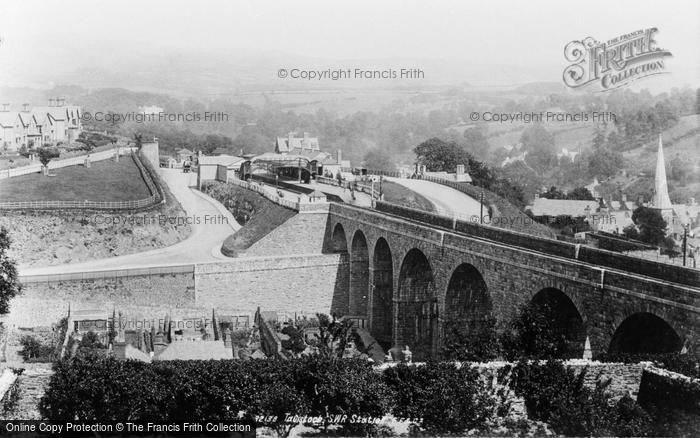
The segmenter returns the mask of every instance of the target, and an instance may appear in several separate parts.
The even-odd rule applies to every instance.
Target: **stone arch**
[[[462,263],[453,271],[448,284],[445,296],[443,332],[446,340],[453,336],[476,335],[487,325],[492,315],[492,303],[485,280],[477,268],[468,263]]]
[[[388,350],[392,345],[393,297],[393,262],[391,250],[386,240],[382,236],[375,242],[372,263],[372,286],[371,309],[370,322],[371,320],[371,334],[375,339],[384,349]]]
[[[413,350],[415,360],[423,360],[433,355],[437,344],[438,328],[438,302],[435,292],[433,270],[427,258],[421,250],[414,248],[407,252],[402,262],[399,274],[395,329],[395,335],[397,346],[407,345]]]
[[[627,317],[617,328],[613,336],[608,350],[610,354],[619,353],[627,353],[631,354],[648,353],[666,353],[679,351],[682,346],[682,340],[676,331],[670,324],[660,317],[648,312],[637,312]]]
[[[350,255],[350,277],[349,300],[349,315],[366,318],[368,309],[369,277],[369,261],[367,239],[362,231],[358,230],[354,233],[352,240]]]
[[[331,241],[331,248],[333,253],[347,253],[348,251],[346,234],[344,229],[341,223],[337,223],[333,230]]]
[[[587,336],[584,318],[571,298],[560,289],[553,287],[548,287],[541,290],[534,295],[531,302],[538,307],[547,311],[548,315],[553,318],[553,323],[555,330],[562,335],[565,339],[567,347],[567,352],[566,356],[570,358],[581,358],[584,352],[586,337]]]

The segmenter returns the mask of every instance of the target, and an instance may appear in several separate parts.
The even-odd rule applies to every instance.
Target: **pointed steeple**
[[[652,206],[656,209],[666,210],[670,210],[673,208],[669,196],[668,191],[664,157],[663,152],[662,139],[660,134],[659,139],[657,161],[655,176],[655,188]]]

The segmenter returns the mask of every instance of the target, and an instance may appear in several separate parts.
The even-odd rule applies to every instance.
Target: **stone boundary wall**
[[[117,152],[114,148],[104,151],[94,152],[63,159],[53,160],[49,163],[49,168],[54,169],[83,164],[89,154],[91,162],[100,161],[113,158]],[[37,163],[15,168],[0,170],[0,179],[8,178],[35,173],[41,172],[43,165],[37,162]],[[119,155],[125,155],[135,151],[135,148],[125,147],[120,147],[118,150]]]
[[[14,298],[10,304],[10,313],[4,317],[5,323],[19,327],[51,326],[67,315],[69,307],[71,311],[80,310],[91,310],[111,314],[114,309],[128,312],[135,317],[150,317],[155,311],[162,315],[172,310],[196,307],[193,274],[181,273],[177,274],[147,275],[139,276],[93,279],[78,281],[67,281],[32,283],[25,284],[21,295]]]
[[[300,255],[257,257],[243,257],[226,262],[197,265],[195,273],[196,285],[196,302],[199,306],[210,307],[229,307],[254,312],[259,307],[265,311],[296,312],[304,314],[329,313],[338,283],[337,279],[347,267],[347,258],[340,254],[308,254]]]
[[[642,406],[657,405],[657,406],[683,410],[688,412],[697,414],[700,413],[700,379],[693,378],[677,373],[651,366],[647,366],[643,371],[639,392],[639,401]]]
[[[584,368],[588,369],[584,382],[587,387],[594,389],[598,380],[612,379],[611,383],[607,390],[615,399],[630,394],[635,400],[640,392],[640,387],[643,372],[651,365],[645,362],[635,363],[608,363],[593,361],[573,360],[563,362],[566,367],[574,370],[578,375]],[[477,368],[482,375],[494,378],[500,370],[507,366],[513,367],[517,363],[502,361],[494,361],[482,363],[464,362],[460,364]],[[376,367],[381,370],[391,366],[395,366],[397,362],[389,362]],[[416,363],[417,366],[425,363]]]

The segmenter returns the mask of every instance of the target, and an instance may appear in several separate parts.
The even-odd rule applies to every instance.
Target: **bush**
[[[504,355],[509,360],[517,360],[521,358],[534,359],[543,359],[563,357],[569,353],[566,336],[560,331],[556,324],[557,318],[556,310],[547,304],[530,302],[521,308],[520,312],[511,322],[509,328],[500,336]]]
[[[512,385],[516,394],[524,398],[528,416],[532,419],[549,423],[555,432],[568,436],[645,436],[655,434],[650,417],[638,403],[628,397],[624,397],[615,403],[606,391],[609,382],[598,382],[595,389],[589,389],[584,384],[586,369],[577,374],[574,370],[567,368],[559,361],[548,361],[542,364],[521,361],[512,369]]]
[[[384,372],[384,379],[394,395],[394,408],[392,412],[394,416],[415,419],[418,426],[430,433],[462,433],[470,429],[481,429],[493,418],[499,406],[490,393],[486,383],[481,379],[477,370],[469,367],[459,367],[455,364],[434,362],[424,366],[400,364],[395,367],[389,368]]]
[[[20,344],[23,348],[19,353],[23,360],[29,362],[51,362],[56,358],[54,346],[42,344],[38,339],[30,335],[25,335],[20,340]]]
[[[304,340],[304,334],[303,330],[290,325],[282,329],[282,333],[290,337],[281,341],[281,347],[295,354],[298,354],[302,352],[306,349],[306,344]]]
[[[330,414],[368,416],[381,416],[389,410],[388,402],[391,398],[380,374],[375,372],[367,361],[341,360],[316,356],[290,360],[212,361],[167,361],[148,364],[135,361],[122,361],[87,352],[73,358],[57,361],[46,392],[40,403],[40,411],[47,420],[58,422],[77,420],[94,422],[135,421],[167,422],[204,421],[218,422],[237,418],[239,411],[244,411],[247,419],[262,415],[278,416],[270,425],[282,428],[291,426],[282,422],[286,413],[324,417]],[[346,432],[367,434],[369,430],[368,426],[345,423],[342,427]]]
[[[469,361],[484,362],[495,359],[500,354],[499,342],[496,330],[496,321],[494,317],[490,317],[479,324],[471,324],[471,327],[464,324],[456,324],[445,328],[445,339],[441,348],[440,355],[443,360],[452,361]]]

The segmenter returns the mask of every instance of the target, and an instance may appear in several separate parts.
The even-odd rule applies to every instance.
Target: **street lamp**
[[[689,224],[684,224],[683,227],[684,231],[683,238],[682,250],[683,254],[683,264],[684,268],[686,266],[687,248],[687,240],[688,234]]]

